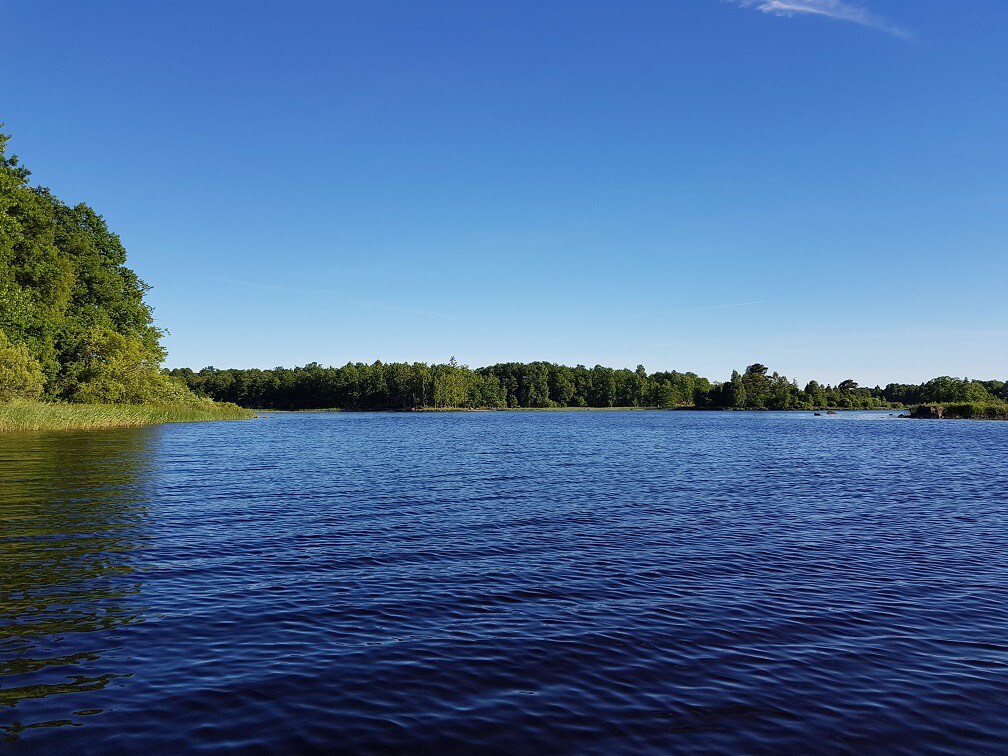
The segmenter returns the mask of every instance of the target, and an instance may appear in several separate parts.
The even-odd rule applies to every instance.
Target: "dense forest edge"
[[[173,369],[166,373],[183,381],[197,395],[252,408],[280,410],[338,409],[343,410],[627,408],[742,410],[875,410],[925,406],[939,407],[933,412],[913,413],[921,417],[970,417],[1008,420],[1008,384],[999,380],[981,381],[943,376],[918,385],[889,383],[886,387],[863,388],[850,378],[834,386],[810,380],[804,387],[756,362],[741,372],[735,370],[727,381],[716,382],[692,372],[663,371],[648,373],[642,365],[633,370],[604,367],[566,366],[547,362],[505,363],[473,369],[451,360],[448,364],[404,363],[350,363],[341,367],[324,367],[317,363],[295,368],[255,369]]]
[[[70,206],[59,200],[49,188],[29,184],[30,171],[7,149],[9,136],[0,133],[0,430],[31,430],[127,426],[164,422],[251,417],[254,413],[195,394],[184,383],[160,370],[166,352],[145,296],[149,288],[126,264],[126,252],[118,236],[109,230],[103,218],[85,203]]]

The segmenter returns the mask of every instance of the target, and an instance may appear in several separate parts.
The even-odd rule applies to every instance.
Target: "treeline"
[[[480,408],[635,407],[723,409],[878,409],[932,402],[998,402],[1008,399],[1008,385],[999,381],[980,381],[943,377],[918,385],[895,384],[867,389],[848,379],[834,386],[811,381],[803,387],[757,362],[720,384],[691,372],[662,371],[649,374],[642,365],[635,370],[582,366],[570,367],[546,362],[504,363],[472,370],[453,361],[446,364],[406,363],[349,363],[341,367],[324,367],[316,362],[302,367],[266,370],[205,368],[197,372],[187,368],[168,371],[171,376],[182,379],[196,394],[249,407],[275,409],[402,410],[416,408]]]
[[[767,367],[759,362],[747,367],[744,374],[734,370],[730,379],[714,388],[706,406],[714,408],[787,410],[794,409],[877,409],[888,408],[893,405],[884,398],[882,389],[878,387],[872,389],[861,387],[852,379],[844,380],[836,386],[824,385],[814,380],[808,382],[804,388],[799,388],[797,382],[775,372],[770,375]]]
[[[56,399],[77,402],[112,403],[176,402],[197,400],[184,384],[162,373],[159,368],[165,354],[145,296],[148,287],[126,265],[126,252],[118,236],[110,232],[101,216],[86,204],[66,205],[47,188],[29,185],[30,172],[7,149],[9,137],[0,133],[0,403],[16,399]]]
[[[341,367],[324,367],[316,362],[302,367],[266,370],[205,368],[197,372],[187,368],[168,371],[171,376],[181,378],[196,394],[253,408],[290,409],[402,410],[416,408],[478,408],[637,407],[723,409],[878,409],[923,402],[996,401],[1005,398],[1006,385],[998,381],[982,382],[942,377],[918,386],[891,384],[885,388],[865,388],[848,379],[835,386],[812,381],[803,387],[757,362],[720,384],[691,372],[648,372],[640,365],[636,370],[578,366],[570,367],[546,362],[504,363],[472,370],[453,361],[446,364],[406,363],[349,363]]]
[[[196,373],[189,369],[170,370],[170,375],[182,378],[195,393],[249,407],[276,409],[307,409],[330,408],[361,410],[426,408],[510,408],[683,406],[694,404],[711,390],[710,382],[692,373],[658,373],[648,376],[641,366],[635,371],[601,367],[569,367],[545,362],[500,364],[475,370],[452,362],[445,364],[407,363],[352,363],[336,368],[313,363],[304,367],[267,370],[219,370],[210,366]]]
[[[1008,401],[1008,383],[996,380],[973,380],[953,378],[945,376],[933,379],[920,385],[896,384],[891,382],[882,392],[883,397],[888,401],[905,405],[960,402],[965,403],[995,403]]]

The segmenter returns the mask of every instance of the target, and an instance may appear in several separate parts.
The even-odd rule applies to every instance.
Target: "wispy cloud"
[[[751,302],[746,302],[725,304],[713,305],[676,310],[672,311],[678,313],[727,308],[733,308],[764,304],[764,301],[753,301]]]
[[[846,0],[736,0],[740,6],[754,8],[765,13],[787,17],[807,15],[816,15],[850,22],[881,31],[907,40],[912,37],[912,33],[892,23],[882,16],[872,12],[863,6]]]

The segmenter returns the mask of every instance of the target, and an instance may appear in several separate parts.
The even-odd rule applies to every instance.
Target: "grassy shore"
[[[247,419],[254,417],[256,413],[231,404],[209,402],[194,404],[141,405],[112,405],[53,403],[16,401],[11,403],[0,404],[0,432],[14,431],[70,430],[99,429],[142,426],[166,423]]]

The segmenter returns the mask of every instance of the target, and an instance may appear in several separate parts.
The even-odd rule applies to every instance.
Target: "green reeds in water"
[[[1008,420],[1008,404],[987,402],[962,402],[944,404],[945,417],[975,419]]]
[[[0,404],[0,431],[76,430],[142,426],[165,423],[247,419],[255,417],[255,413],[229,403],[200,402],[196,403],[128,405],[53,403],[30,401],[14,401],[9,403]]]
[[[952,402],[948,403],[933,403],[919,406],[912,411],[911,416],[918,417],[989,420],[1008,420],[1008,403],[998,402]]]

